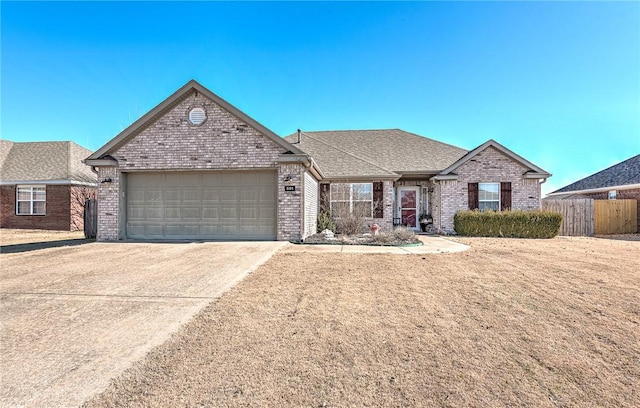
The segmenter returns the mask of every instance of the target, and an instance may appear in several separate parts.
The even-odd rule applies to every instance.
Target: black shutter
[[[328,212],[330,209],[329,201],[330,199],[330,184],[320,184],[320,212]]]
[[[470,210],[474,210],[479,208],[478,186],[478,183],[468,183],[468,205]]]
[[[373,182],[373,214],[374,218],[384,218],[383,203],[383,184],[382,180],[377,182]]]
[[[511,182],[501,182],[501,210],[510,210],[512,206],[511,189]]]

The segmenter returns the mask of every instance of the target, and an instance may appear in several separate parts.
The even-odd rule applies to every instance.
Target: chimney
[[[297,131],[297,143],[299,144],[301,141],[301,131],[299,128]]]

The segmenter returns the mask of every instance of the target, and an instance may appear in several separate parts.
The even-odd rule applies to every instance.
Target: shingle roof
[[[0,180],[4,183],[13,182],[59,180],[65,180],[83,183],[96,183],[98,177],[81,161],[91,154],[91,151],[69,141],[57,142],[13,142],[5,140],[0,140]]]
[[[575,191],[580,191],[635,184],[640,184],[640,154],[624,161],[575,182],[569,185],[555,191],[551,194]]]
[[[376,130],[310,131],[302,131],[300,144],[296,143],[298,134],[288,135],[285,139],[313,157],[327,178],[342,177],[397,177],[403,173],[417,173],[434,174],[446,168],[466,154],[466,150],[398,129]]]

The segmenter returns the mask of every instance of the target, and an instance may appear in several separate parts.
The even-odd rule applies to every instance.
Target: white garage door
[[[127,179],[127,237],[137,239],[186,240],[195,239],[227,239],[276,240],[276,171],[240,171],[235,172],[175,172],[129,173]]]

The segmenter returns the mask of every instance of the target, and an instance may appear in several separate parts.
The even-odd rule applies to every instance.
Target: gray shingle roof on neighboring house
[[[446,168],[466,154],[466,150],[398,129],[384,129],[380,130],[304,131],[301,135],[301,143],[297,143],[297,134],[288,135],[285,139],[313,157],[327,178],[361,178],[365,177],[384,178],[397,178],[404,173],[412,173],[435,174]]]
[[[627,185],[640,184],[640,154],[624,161],[575,182],[551,193],[552,194],[579,191],[601,189],[611,187],[623,186]]]
[[[69,141],[55,142],[13,142],[5,140],[0,140],[0,183],[5,184],[12,184],[16,182],[67,181],[76,183],[93,184],[97,183],[97,176],[82,161],[91,154],[91,151]]]

